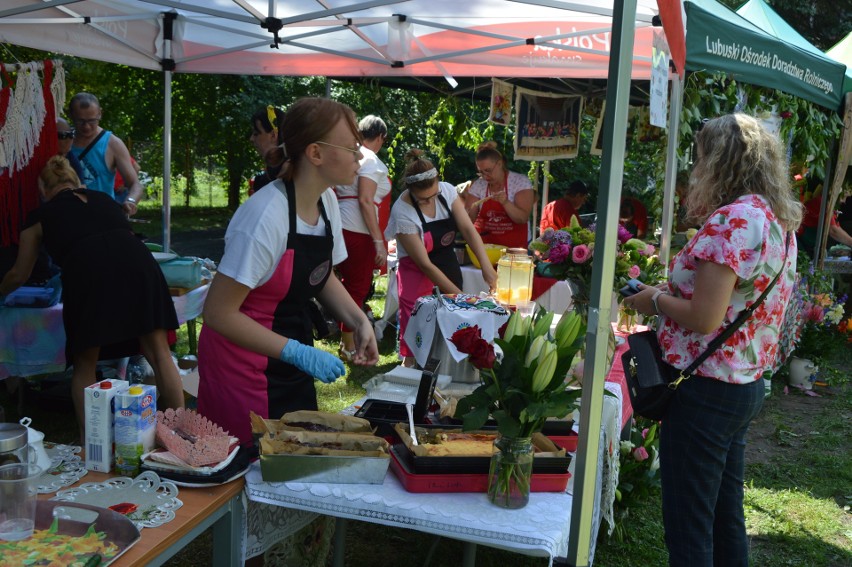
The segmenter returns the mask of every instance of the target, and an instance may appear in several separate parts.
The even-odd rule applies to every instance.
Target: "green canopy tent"
[[[768,5],[764,0],[749,0],[736,12],[769,34],[817,56],[823,56],[823,52],[813,45],[803,37]],[[834,208],[836,204],[848,162],[848,155],[844,157],[845,152],[841,152],[838,157],[834,174],[827,179],[833,181],[824,185],[831,190],[823,191],[820,220],[817,230],[819,235],[813,256],[821,262],[823,258],[828,234],[827,216]],[[838,92],[842,100],[843,93],[849,91],[852,86],[850,71],[847,66],[846,74],[842,79]],[[851,133],[845,128],[842,147],[848,147],[848,137]],[[828,59],[838,61],[837,59],[825,53]],[[850,43],[850,56],[852,56],[852,43]],[[842,65],[846,65],[845,61],[839,61]]]
[[[783,91],[816,103],[836,111],[841,104],[845,66],[826,56],[810,44],[810,49],[798,45],[791,36],[784,35],[774,36],[736,12],[731,11],[714,0],[684,0],[687,19],[686,50],[686,66],[688,70],[706,70],[721,71],[738,80]]]
[[[826,53],[832,59],[846,65],[846,74],[843,87],[844,92],[852,92],[852,31],[845,38],[829,49]]]

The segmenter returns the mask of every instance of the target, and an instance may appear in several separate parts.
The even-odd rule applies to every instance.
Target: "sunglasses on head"
[[[72,139],[76,136],[76,131],[72,129],[67,131],[57,133],[58,139],[63,140]]]

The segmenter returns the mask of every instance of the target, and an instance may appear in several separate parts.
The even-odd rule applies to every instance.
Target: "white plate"
[[[160,263],[168,261],[177,258],[178,255],[174,253],[160,252],[151,252],[154,258]]]

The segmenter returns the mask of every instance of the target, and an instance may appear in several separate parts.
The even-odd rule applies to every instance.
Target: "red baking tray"
[[[390,448],[391,461],[390,466],[405,489],[410,492],[421,493],[478,492],[487,492],[488,484],[488,474],[415,474],[407,466],[404,458],[397,454],[395,445]],[[560,474],[533,474],[531,480],[531,492],[564,492],[571,477],[570,473]]]

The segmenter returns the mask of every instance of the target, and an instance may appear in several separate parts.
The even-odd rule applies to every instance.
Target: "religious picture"
[[[511,119],[511,104],[514,86],[512,84],[492,78],[491,112],[488,120],[499,125],[507,126]]]
[[[539,161],[573,158],[578,155],[580,124],[585,99],[581,96],[554,94],[529,90],[518,87],[516,91],[516,129],[514,143],[514,160]]]

